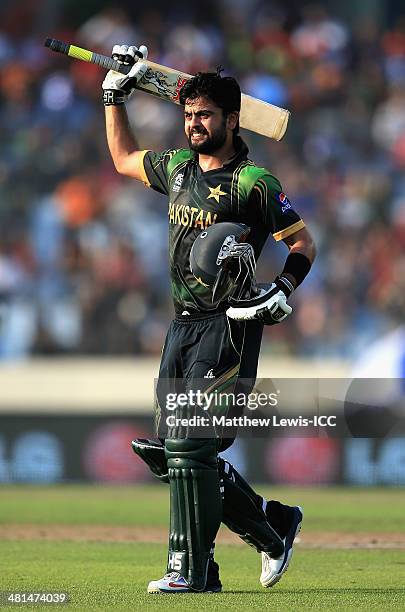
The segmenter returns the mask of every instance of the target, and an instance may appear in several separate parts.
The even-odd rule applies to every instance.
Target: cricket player
[[[158,152],[140,149],[130,127],[124,103],[146,71],[147,47],[114,45],[113,58],[132,66],[127,76],[110,70],[102,84],[108,145],[117,172],[135,179],[168,197],[169,252],[171,283],[175,314],[167,335],[162,355],[157,393],[160,410],[168,380],[183,379],[188,390],[197,388],[202,379],[208,381],[211,389],[244,379],[255,381],[263,326],[277,324],[292,311],[286,300],[308,274],[315,256],[314,243],[302,219],[293,209],[278,180],[266,169],[260,168],[248,159],[248,148],[239,135],[240,88],[235,79],[215,73],[199,73],[182,87],[179,98],[184,107],[184,126],[188,148]],[[214,541],[221,521],[262,554],[261,584],[265,587],[273,586],[288,568],[294,540],[303,520],[301,508],[265,500],[254,492],[233,466],[217,455],[233,443],[233,437],[194,437],[186,426],[173,424],[163,433],[159,430],[160,443],[146,440],[134,440],[133,448],[159,478],[170,485],[170,527],[167,571],[161,579],[151,581],[148,587],[150,593],[212,592],[221,590],[218,568],[213,556]],[[215,288],[190,265],[190,251],[194,253],[195,266],[202,273],[218,260],[218,245],[251,270],[251,261],[257,259],[269,234],[289,247],[285,264],[279,276],[267,286],[249,293],[243,280],[243,295],[236,277],[232,293],[226,275],[216,278]]]

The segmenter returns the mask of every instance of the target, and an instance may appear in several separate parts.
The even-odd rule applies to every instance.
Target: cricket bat
[[[240,117],[240,127],[279,141],[283,138],[286,131],[290,114],[288,110],[276,106],[242,93]],[[179,95],[182,87],[192,76],[188,74],[144,59],[148,69],[137,85],[137,89],[180,105]],[[114,70],[126,75],[132,66],[122,64],[111,58],[55,39],[47,38],[44,45],[54,51],[62,53],[76,59],[96,64],[108,70]]]

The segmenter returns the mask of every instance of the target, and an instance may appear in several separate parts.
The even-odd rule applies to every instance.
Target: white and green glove
[[[292,312],[292,308],[287,302],[288,298],[295,289],[289,280],[284,277],[280,276],[270,285],[257,287],[258,291],[258,295],[248,299],[236,301],[231,299],[229,301],[232,305],[226,312],[227,316],[235,320],[259,320],[266,325],[273,325],[281,322]]]
[[[139,47],[123,45],[114,45],[112,52],[113,59],[122,64],[130,67],[128,74],[124,74],[111,70],[107,74],[102,84],[104,106],[124,104],[130,96],[135,88],[137,83],[145,73],[147,69],[147,64],[141,60],[147,59],[148,49],[144,44]]]

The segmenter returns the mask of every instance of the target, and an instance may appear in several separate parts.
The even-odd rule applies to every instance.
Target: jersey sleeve
[[[305,227],[305,223],[293,208],[291,203],[286,195],[282,190],[281,183],[273,176],[268,174],[259,178],[252,189],[251,196],[252,204],[258,208],[260,218],[276,241],[282,240],[299,230]]]
[[[170,161],[175,154],[177,150],[167,150],[160,153],[156,153],[149,150],[143,151],[143,156],[140,162],[140,174],[145,185],[162,194],[167,195],[169,190],[169,174],[168,165]]]

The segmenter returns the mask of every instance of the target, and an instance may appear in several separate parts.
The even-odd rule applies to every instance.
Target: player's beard
[[[213,154],[218,150],[225,144],[227,136],[226,122],[224,120],[220,127],[209,135],[207,131],[203,128],[193,129],[193,132],[198,132],[203,134],[207,136],[203,142],[197,143],[193,143],[191,133],[189,134],[188,139],[190,149],[198,153],[205,154]]]

